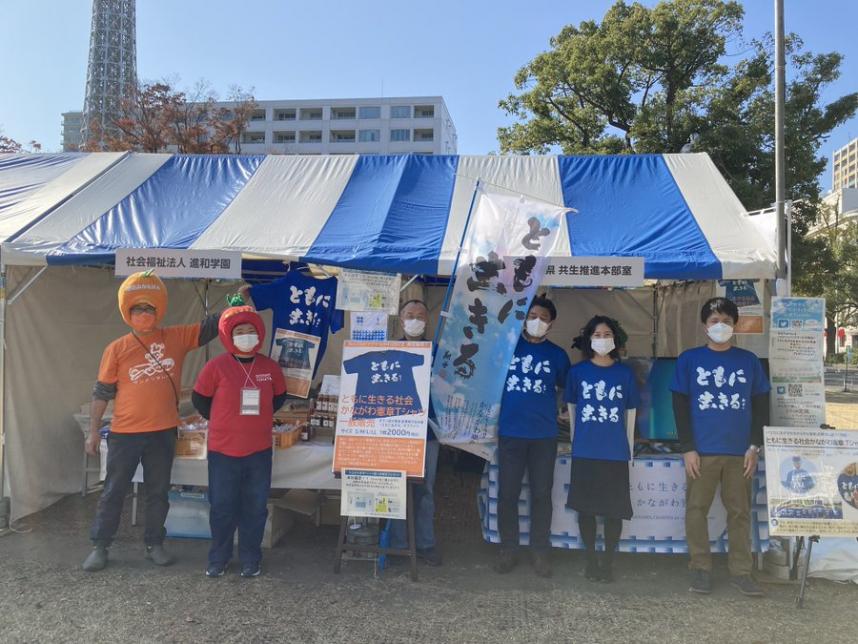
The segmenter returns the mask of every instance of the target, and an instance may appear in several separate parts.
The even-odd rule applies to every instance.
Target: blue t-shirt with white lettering
[[[565,386],[566,377],[571,363],[565,350],[548,340],[532,343],[520,337],[508,370],[502,397],[499,421],[499,436],[515,438],[551,438],[557,435],[557,413],[556,390]]]
[[[631,458],[626,430],[626,411],[640,407],[639,389],[632,369],[624,364],[617,362],[607,368],[586,360],[571,367],[565,390],[565,402],[577,405],[572,446],[572,456],[578,458],[619,461],[627,461]]]
[[[770,392],[770,384],[756,355],[739,347],[732,347],[726,351],[714,351],[706,345],[685,351],[679,356],[670,389],[674,392],[689,396],[692,430],[696,451],[702,455],[744,455],[750,444],[752,416],[752,397]]]
[[[383,350],[369,352],[344,361],[343,366],[345,373],[357,375],[353,417],[358,418],[377,416],[397,416],[422,413],[423,404],[419,397],[413,373],[414,368],[424,364],[424,356],[398,350]]]
[[[250,295],[257,310],[272,309],[273,314],[272,345],[277,341],[277,329],[289,330],[320,337],[320,341],[314,371],[322,361],[326,348],[329,331],[335,333],[345,325],[343,311],[336,308],[337,278],[317,279],[303,274],[295,268],[281,278],[270,283],[253,286],[250,290]],[[273,358],[277,359],[276,351]]]

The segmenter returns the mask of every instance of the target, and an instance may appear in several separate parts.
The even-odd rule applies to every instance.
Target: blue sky
[[[232,83],[254,88],[258,99],[351,97],[440,94],[446,99],[458,131],[460,153],[484,154],[497,149],[496,128],[510,122],[497,107],[498,100],[513,90],[513,77],[518,68],[548,47],[548,40],[566,24],[601,18],[611,0],[493,0],[377,0],[373,2],[265,0],[137,0],[137,48],[139,77],[149,80],[178,76],[180,86],[190,86],[199,79],[206,79],[224,96]],[[60,112],[82,108],[91,12],[91,0],[0,0],[0,15],[5,26],[0,43],[0,129],[18,141],[39,140],[47,151],[60,148]],[[811,51],[839,51],[845,55],[840,83],[829,89],[827,99],[858,89],[858,0],[786,0],[786,31],[796,31]],[[746,0],[745,39],[757,37],[772,29],[773,0]],[[835,131],[823,150],[827,153],[858,135],[858,118]],[[744,45],[732,42],[729,54],[742,54]],[[822,178],[823,187],[830,187],[829,171]]]

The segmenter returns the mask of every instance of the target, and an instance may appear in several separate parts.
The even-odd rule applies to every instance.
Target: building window
[[[359,135],[359,141],[364,142],[376,142],[380,141],[380,130],[376,129],[370,129],[368,130],[360,130]]]
[[[411,106],[406,105],[404,106],[391,106],[391,118],[411,118]]]
[[[252,111],[250,118],[250,121],[262,121],[266,120],[266,109],[257,109]]]
[[[275,131],[273,134],[275,143],[291,143],[296,141],[296,135],[295,131]]]
[[[426,129],[414,129],[414,142],[430,142],[434,140],[434,131],[431,127]]]
[[[245,144],[265,144],[265,132],[244,132],[241,138],[241,142]]]
[[[292,108],[286,108],[282,109],[274,109],[274,120],[279,121],[287,121],[296,120],[296,109]]]
[[[411,140],[410,133],[410,129],[392,129],[390,132],[390,142],[407,142]]]
[[[355,143],[355,130],[332,130],[330,133],[330,143]]]
[[[300,143],[322,143],[322,131],[314,131],[306,130],[300,132],[300,136],[299,139]]]
[[[335,107],[331,109],[331,120],[356,119],[356,109],[353,107]]]
[[[434,118],[434,105],[426,105],[422,106],[414,106],[414,118]]]
[[[322,120],[322,108],[301,108],[300,111],[300,120]]]
[[[363,106],[359,108],[359,118],[364,119],[379,119],[381,116],[381,110],[379,106]]]

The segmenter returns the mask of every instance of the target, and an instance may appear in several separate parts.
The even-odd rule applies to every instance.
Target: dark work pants
[[[271,448],[243,457],[234,457],[210,451],[208,457],[210,520],[212,543],[209,553],[209,564],[226,564],[232,559],[235,532],[237,528],[239,540],[238,549],[239,560],[242,565],[259,563],[262,557],[261,546],[268,514],[267,502],[271,484],[272,460]]]
[[[142,462],[143,470],[144,510],[145,522],[144,541],[147,546],[162,544],[166,532],[164,526],[169,508],[168,498],[172,465],[175,452],[176,430],[172,428],[167,430],[129,434],[112,433],[108,434],[108,447],[106,475],[103,491],[98,503],[96,516],[91,529],[90,536],[94,544],[107,546],[111,544],[119,525],[123,505],[137,467]]]
[[[550,548],[550,528],[552,517],[552,492],[557,446],[556,439],[528,439],[500,437],[498,442],[499,491],[498,498],[498,523],[502,548],[516,549],[519,544],[519,517],[518,506],[524,474],[528,475],[530,494],[530,547],[537,550],[546,550]]]

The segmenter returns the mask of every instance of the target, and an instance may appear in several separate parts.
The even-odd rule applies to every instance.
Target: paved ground
[[[30,532],[0,538],[0,642],[367,642],[761,642],[854,642],[858,587],[812,579],[805,610],[794,609],[795,585],[766,583],[767,597],[761,600],[745,600],[729,586],[723,558],[717,558],[716,591],[710,598],[689,595],[684,556],[638,554],[619,555],[617,584],[593,584],[583,578],[580,552],[555,552],[555,578],[540,580],[526,563],[505,577],[491,571],[494,550],[481,541],[474,500],[478,477],[473,474],[456,474],[446,462],[440,472],[437,492],[439,537],[446,560],[442,568],[421,567],[419,583],[410,582],[406,566],[396,566],[374,578],[371,563],[348,562],[339,576],[331,572],[336,529],[300,524],[266,558],[263,577],[243,581],[234,573],[218,581],[204,578],[206,542],[173,540],[168,544],[180,557],[179,564],[160,570],[142,560],[141,528],[131,528],[125,516],[109,569],[99,574],[86,574],[78,567],[90,548],[85,535],[97,497],[70,497],[17,526]],[[858,393],[845,394],[829,391],[829,423],[842,427],[858,427]]]

